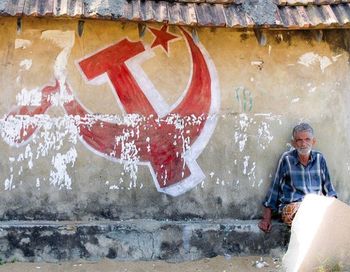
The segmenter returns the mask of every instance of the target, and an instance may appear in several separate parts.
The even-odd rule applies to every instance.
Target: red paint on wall
[[[211,102],[211,79],[207,64],[199,48],[193,41],[191,37],[186,31],[182,30],[190,49],[193,64],[192,79],[186,94],[180,104],[166,116],[160,118],[138,84],[125,63],[129,59],[143,52],[145,48],[141,42],[131,42],[125,39],[79,62],[79,66],[88,80],[92,80],[104,74],[107,75],[126,113],[141,115],[145,117],[138,125],[137,132],[127,139],[137,147],[137,155],[140,161],[150,162],[160,188],[167,187],[183,180],[191,174],[184,158],[185,146],[191,146],[201,134],[209,113]],[[118,137],[122,136],[128,131],[135,129],[126,125],[119,125],[100,120],[98,120],[92,124],[79,123],[80,134],[83,141],[95,151],[111,158],[122,159],[123,145],[118,141]],[[58,92],[60,88],[57,82],[56,86],[43,88],[42,106],[35,108],[22,107],[10,113],[10,115],[23,114],[30,115],[44,113],[50,105],[48,94]],[[90,113],[75,99],[63,105],[68,115],[78,115],[83,119]],[[184,127],[180,129],[166,120],[174,115],[183,120],[188,116],[202,117],[201,122],[190,123],[184,122]],[[19,142],[27,140],[35,131],[36,127],[26,128],[26,134],[21,132]],[[66,88],[69,94],[73,94],[67,83]]]

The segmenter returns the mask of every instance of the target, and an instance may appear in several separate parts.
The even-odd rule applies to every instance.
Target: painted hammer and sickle
[[[127,66],[126,62],[146,50],[141,42],[131,42],[125,39],[82,60],[78,64],[88,81],[92,80],[103,75],[107,75],[113,90],[116,94],[125,112],[129,114],[137,114],[148,117],[138,123],[138,133],[129,139],[136,147],[136,151],[140,162],[148,163],[156,186],[159,191],[175,196],[188,190],[200,182],[204,177],[202,170],[197,166],[196,159],[199,154],[189,155],[184,154],[192,150],[184,150],[184,146],[192,147],[197,140],[201,146],[200,153],[213,132],[216,120],[209,130],[204,131],[207,122],[214,121],[209,119],[212,109],[212,90],[213,86],[211,74],[205,58],[200,49],[186,31],[182,29],[190,51],[192,60],[192,77],[182,100],[178,105],[165,116],[160,117],[144,93]],[[79,123],[79,131],[82,141],[95,151],[112,160],[122,160],[122,145],[118,143],[118,137],[131,127],[124,124],[120,125],[99,119],[92,124]],[[77,115],[83,118],[90,114],[81,104],[76,98],[63,104],[68,115]],[[198,117],[200,121],[194,122],[184,122],[181,131],[173,124],[167,121],[175,116],[184,120],[188,117],[193,116]],[[58,91],[60,88],[58,80],[56,86],[44,88],[42,92],[54,90]],[[65,87],[69,94],[73,94],[68,84]],[[46,111],[48,100],[44,100],[46,106],[41,110]],[[25,139],[33,132],[29,130]]]

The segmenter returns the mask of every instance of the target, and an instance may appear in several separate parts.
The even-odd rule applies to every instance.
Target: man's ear
[[[295,149],[296,147],[296,143],[294,139],[291,140],[291,144]]]
[[[312,140],[312,145],[313,147],[316,143],[316,140],[315,136]]]

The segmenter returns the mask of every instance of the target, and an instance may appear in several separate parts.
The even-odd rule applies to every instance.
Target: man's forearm
[[[271,221],[272,215],[272,209],[267,207],[265,207],[264,210],[263,214],[263,218],[264,220],[268,220]]]

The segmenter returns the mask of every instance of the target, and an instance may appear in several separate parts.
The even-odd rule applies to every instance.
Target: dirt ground
[[[0,266],[0,271],[23,272],[40,272],[44,271],[53,272],[96,272],[100,271],[107,272],[162,272],[166,271],[177,272],[239,272],[266,272],[281,271],[281,263],[279,259],[274,259],[270,257],[251,256],[245,257],[227,257],[219,256],[213,258],[187,262],[175,263],[171,263],[163,261],[136,261],[132,262],[128,261],[115,261],[106,259],[96,262],[88,262],[84,261],[80,262],[43,263],[33,263],[23,262],[5,263]]]

